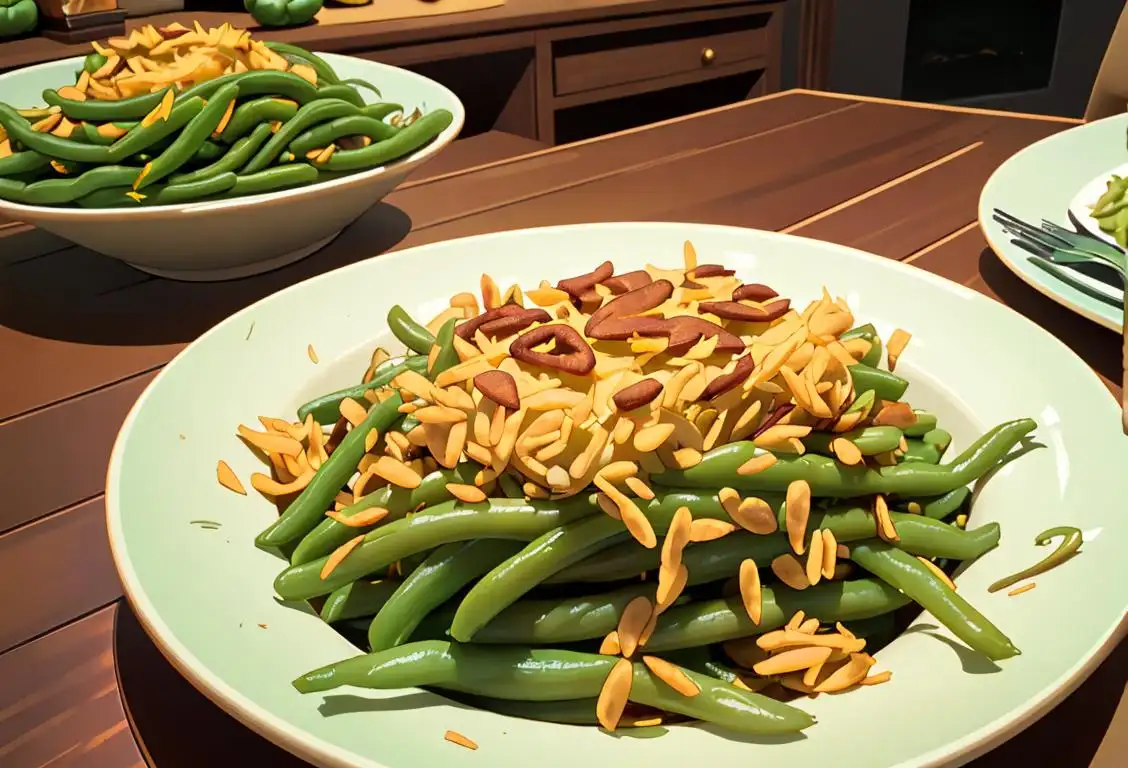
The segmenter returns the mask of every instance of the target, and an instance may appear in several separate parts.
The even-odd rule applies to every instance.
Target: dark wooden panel
[[[104,491],[106,469],[116,434],[131,406],[156,374],[145,374],[22,417],[0,426],[0,455],[6,458],[0,465],[0,485],[4,490],[4,503],[0,507],[0,533],[54,511],[100,494]]]
[[[5,650],[119,598],[121,591],[108,546],[102,496],[92,500],[12,531],[0,536],[0,617],[0,650]]]
[[[1116,397],[1120,397],[1121,363],[1121,340],[1119,335],[1083,318],[1034,290],[1011,272],[992,251],[977,227],[912,260],[914,265],[970,287],[1004,303],[1025,316],[1065,343],[1094,369]]]
[[[0,765],[11,768],[146,768],[125,718],[118,693],[112,647],[114,610],[113,605],[0,656]]]
[[[967,190],[980,190],[995,169],[1019,149],[1065,128],[1062,124],[989,117],[981,122],[982,130],[974,135],[974,140],[982,144],[936,167],[797,230],[797,234],[843,244],[895,258],[903,258],[977,218],[978,193],[969,194]]]

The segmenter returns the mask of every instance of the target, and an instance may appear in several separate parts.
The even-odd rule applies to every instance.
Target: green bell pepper
[[[35,0],[0,0],[0,38],[13,37],[32,31],[38,25],[38,10]]]
[[[312,21],[323,5],[323,0],[244,0],[244,7],[259,24],[265,27],[291,27],[301,25]]]

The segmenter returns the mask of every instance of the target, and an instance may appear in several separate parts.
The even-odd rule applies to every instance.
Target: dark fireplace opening
[[[1050,84],[1063,0],[1027,0],[1019,4],[1011,0],[912,0],[910,7],[902,85],[904,98],[923,101],[942,101],[1042,89]]]

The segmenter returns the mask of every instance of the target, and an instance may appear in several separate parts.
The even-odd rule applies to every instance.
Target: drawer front
[[[769,40],[766,28],[761,28],[695,37],[559,56],[554,59],[555,94],[559,96],[654,79],[762,58],[768,53]]]

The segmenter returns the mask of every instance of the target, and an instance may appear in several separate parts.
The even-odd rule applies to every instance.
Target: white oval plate
[[[533,756],[542,768],[683,767],[690,761],[724,765],[785,765],[791,768],[926,766],[963,762],[1017,733],[1081,683],[1120,638],[1128,593],[1123,554],[1128,544],[1128,446],[1114,401],[1095,375],[1061,343],[1001,304],[921,270],[833,244],[759,231],[692,224],[625,223],[507,232],[429,245],[365,261],[296,285],[251,306],[218,325],[177,356],[148,387],[127,418],[112,454],[106,493],[112,551],[128,597],[146,629],[179,671],[220,706],[256,731],[317,765],[398,768],[424,766],[525,768]],[[531,285],[588,271],[606,257],[621,271],[652,264],[678,266],[684,239],[692,240],[703,263],[725,263],[745,279],[770,283],[802,306],[826,287],[847,299],[859,322],[872,321],[886,337],[897,326],[914,333],[897,369],[911,380],[910,401],[936,412],[961,449],[986,427],[1025,415],[1038,419],[1037,439],[1046,446],[1005,467],[979,494],[972,525],[998,520],[1003,526],[1002,546],[959,575],[960,591],[1015,641],[1024,654],[996,666],[926,631],[910,631],[878,654],[878,668],[894,671],[892,683],[799,703],[820,721],[804,738],[786,742],[727,738],[696,727],[676,726],[658,739],[611,738],[596,730],[522,721],[454,705],[429,692],[342,690],[325,696],[296,694],[291,679],[356,651],[309,612],[276,602],[270,585],[283,563],[253,546],[253,537],[276,516],[272,506],[255,495],[238,496],[217,485],[216,460],[225,459],[244,480],[261,466],[235,435],[235,426],[262,415],[289,416],[307,396],[358,381],[390,305],[398,303],[421,318],[439,311],[454,292],[474,289],[484,271],[503,284]],[[1038,589],[1015,598],[985,592],[990,583],[1043,557],[1031,539],[1046,527],[1075,524],[1087,534],[1082,556],[1037,579]],[[443,741],[449,728],[479,743],[476,753]],[[218,522],[216,531],[190,524],[200,518]],[[306,353],[311,343],[323,362],[315,366]],[[925,614],[917,625],[938,623]]]
[[[1095,182],[1102,188],[1112,166],[1126,156],[1125,143],[1128,115],[1119,115],[1071,128],[1043,139],[1021,150],[999,166],[986,183],[980,197],[977,217],[987,240],[1002,262],[1022,280],[1047,297],[1089,319],[1115,331],[1121,331],[1124,311],[1118,305],[1124,296],[1120,289],[1075,270],[1068,272],[1080,282],[1081,288],[1070,285],[1031,262],[1028,253],[1014,244],[1011,238],[991,216],[996,207],[1035,225],[1045,218],[1073,230],[1067,214],[1079,200],[1075,190],[1086,190]],[[1087,222],[1089,210],[1074,211],[1079,221]],[[1096,201],[1100,192],[1090,200],[1081,199],[1082,206]],[[1094,222],[1091,229],[1099,231]]]

